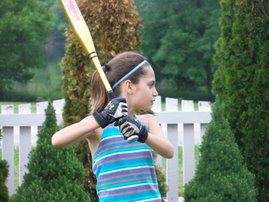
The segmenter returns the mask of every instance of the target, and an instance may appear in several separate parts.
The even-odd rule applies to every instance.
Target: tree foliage
[[[8,162],[4,160],[1,160],[0,158],[0,202],[8,202],[9,200],[8,187],[7,189],[6,183],[5,185],[8,175]],[[0,141],[2,138],[2,134],[0,129]]]
[[[210,94],[211,90],[212,73],[214,72],[214,66],[212,62],[212,57],[214,53],[214,44],[219,34],[218,27],[218,22],[219,8],[218,1],[210,0],[202,1],[198,0],[186,0],[182,1],[174,0],[168,2],[163,0],[147,1],[142,1],[136,0],[140,12],[143,18],[143,27],[142,32],[143,38],[142,49],[145,55],[147,55],[156,69],[157,79],[161,80],[159,88],[161,92],[165,91],[175,95],[175,89],[179,91],[183,95],[182,91],[191,91],[202,92],[206,94]]]
[[[116,54],[123,51],[130,50],[137,50],[140,39],[137,32],[139,24],[139,19],[132,0],[116,1],[94,0],[90,1],[84,0],[77,0],[78,4],[92,35],[101,64],[104,64]],[[63,71],[63,87],[65,100],[64,115],[65,125],[71,124],[80,120],[88,114],[90,108],[89,104],[91,76],[94,70],[93,66],[90,62],[88,55],[82,48],[72,30],[70,28],[66,30],[66,52],[61,62],[61,66]],[[85,186],[88,192],[90,193],[92,201],[96,201],[97,197],[95,189],[95,180],[91,168],[91,157],[87,142],[83,141],[78,147],[77,151],[79,158],[83,163],[85,171],[88,171],[88,175],[85,179]]]
[[[221,0],[221,36],[218,40],[217,45],[217,51],[215,56],[215,60],[218,67],[214,80],[214,92],[220,96],[225,105],[225,114],[231,126],[246,162],[251,172],[255,174],[258,191],[258,201],[267,201],[269,197],[269,175],[268,171],[269,167],[268,161],[269,145],[269,82],[268,76],[269,72],[269,31],[268,33],[269,18],[268,1],[241,1]]]
[[[5,185],[8,175],[8,162],[4,160],[1,160],[0,158],[0,202],[8,202],[9,200],[8,188],[6,187],[6,183]]]
[[[224,115],[223,107],[218,99],[213,108],[212,120],[208,126],[201,148],[201,157],[194,178],[186,185],[185,192],[185,198],[186,202],[226,202],[228,201],[233,202],[256,201],[256,195],[254,175],[249,172],[244,162],[237,144],[236,145],[235,139],[228,122]]]
[[[36,148],[33,149],[30,154],[30,159],[27,167],[29,172],[25,174],[23,183],[17,190],[16,194],[12,196],[11,201],[18,202],[58,202],[75,201],[73,202],[89,201],[89,198],[84,190],[83,181],[84,174],[82,165],[77,159],[73,148],[69,147],[63,148],[53,148],[51,144],[51,137],[58,129],[56,121],[55,111],[50,101],[46,113],[46,119],[41,129],[38,134],[38,139]]]
[[[0,92],[1,92],[8,87],[11,87],[14,81],[23,82],[27,81],[33,76],[29,70],[33,68],[41,67],[44,60],[42,51],[48,35],[50,31],[52,15],[48,10],[46,2],[38,0],[27,0],[22,3],[19,1],[2,0],[0,6],[0,72]]]

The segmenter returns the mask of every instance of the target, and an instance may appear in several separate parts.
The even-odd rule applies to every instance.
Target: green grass
[[[31,73],[35,76],[25,83],[21,83],[15,82],[14,83],[11,90],[7,90],[3,95],[0,95],[1,99],[7,101],[29,101],[33,102],[37,100],[37,98],[41,98],[46,100],[51,99],[58,99],[63,97],[62,88],[61,69],[59,66],[60,58],[56,60],[50,60],[45,63],[43,68],[35,69],[31,69]]]
[[[15,169],[14,174],[14,180],[15,190],[19,185],[19,148],[17,147],[15,147],[14,154],[14,165]]]

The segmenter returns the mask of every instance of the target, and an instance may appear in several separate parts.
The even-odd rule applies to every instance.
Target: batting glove
[[[148,136],[148,132],[146,127],[142,122],[138,120],[136,116],[132,115],[128,115],[121,118],[114,124],[117,126],[119,126],[119,128],[124,137],[125,140],[127,140],[131,138],[133,136],[138,136],[137,142],[138,141],[144,143],[146,140]]]
[[[100,127],[104,128],[109,124],[114,122],[120,118],[126,115],[128,115],[128,109],[127,105],[126,100],[125,98],[115,98],[110,101],[102,112],[95,112],[94,111],[93,116],[97,122],[100,126]]]

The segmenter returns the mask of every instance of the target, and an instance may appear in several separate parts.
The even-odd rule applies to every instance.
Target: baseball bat
[[[64,9],[66,15],[71,25],[82,45],[89,55],[90,59],[92,60],[95,67],[104,85],[110,99],[113,99],[115,96],[113,91],[106,77],[99,60],[96,51],[90,31],[85,21],[75,0],[61,0],[61,3]],[[126,140],[129,143],[136,141],[138,138],[138,136],[132,136]]]

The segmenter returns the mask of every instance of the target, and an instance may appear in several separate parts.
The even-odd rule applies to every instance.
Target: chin
[[[145,108],[142,110],[140,111],[144,111],[142,112],[148,114],[149,113],[153,113],[153,112],[150,106],[149,108]]]

